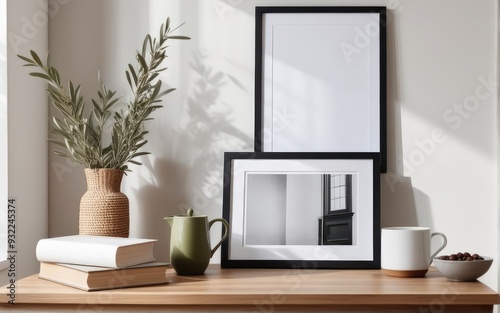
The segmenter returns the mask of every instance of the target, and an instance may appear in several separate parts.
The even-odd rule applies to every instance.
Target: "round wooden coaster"
[[[395,277],[406,278],[417,277],[421,277],[425,276],[428,271],[428,269],[422,270],[394,270],[382,269],[382,270],[386,275]]]

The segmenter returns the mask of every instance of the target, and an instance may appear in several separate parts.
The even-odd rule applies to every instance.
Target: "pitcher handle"
[[[443,238],[443,242],[441,246],[434,252],[430,258],[430,262],[431,264],[433,260],[436,255],[442,250],[446,247],[447,243],[447,238],[443,233],[439,232],[436,232],[431,234],[431,238],[437,235],[442,237]]]
[[[223,224],[224,228],[224,230],[222,238],[215,246],[211,251],[211,258],[215,252],[222,243],[228,236],[228,230],[229,226],[227,221],[225,219],[221,218],[216,218],[218,219],[213,219],[213,220],[209,222],[209,231],[211,227],[215,222],[220,222]]]

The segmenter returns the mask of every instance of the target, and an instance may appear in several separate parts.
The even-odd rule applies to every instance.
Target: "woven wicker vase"
[[[127,196],[120,192],[121,183],[124,171],[116,169],[103,168],[101,169],[84,169],[87,181],[87,191],[83,196],[80,203],[79,228],[79,235],[85,235],[121,237],[129,237],[129,202]]]

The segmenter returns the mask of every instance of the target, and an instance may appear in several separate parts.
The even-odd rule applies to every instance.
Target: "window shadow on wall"
[[[403,160],[402,123],[402,69],[398,56],[401,49],[400,46],[398,31],[398,22],[397,15],[392,11],[388,9],[387,29],[387,108],[386,112],[387,124],[387,173],[381,175],[381,226],[426,226],[432,228],[433,224],[432,219],[430,215],[424,219],[421,213],[430,211],[430,201],[428,196],[422,192],[414,188],[411,176],[405,176],[405,170]]]

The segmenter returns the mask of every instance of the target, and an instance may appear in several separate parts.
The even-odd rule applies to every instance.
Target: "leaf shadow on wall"
[[[231,117],[234,111],[239,109],[236,104],[225,103],[221,98],[223,90],[228,90],[231,83],[239,88],[246,89],[234,77],[227,73],[208,67],[203,61],[208,57],[195,52],[189,67],[197,77],[192,95],[188,98],[187,109],[187,122],[173,135],[178,146],[174,149],[175,159],[186,159],[189,165],[188,174],[196,173],[196,177],[192,177],[189,182],[191,198],[184,199],[186,205],[192,207],[198,214],[210,207],[220,209],[222,192],[223,166],[223,151],[245,151],[253,148],[253,138],[236,127]],[[184,210],[188,208],[184,205],[179,209]]]
[[[193,208],[195,215],[209,215],[209,219],[222,216],[223,151],[247,151],[253,148],[253,138],[235,126],[231,116],[234,111],[239,109],[236,104],[226,104],[221,99],[222,93],[230,87],[237,87],[249,93],[233,76],[208,66],[203,62],[208,57],[196,52],[189,65],[192,75],[196,76],[195,83],[189,93],[185,112],[186,118],[177,129],[169,129],[166,135],[162,137],[162,150],[168,151],[168,155],[156,158],[150,158],[153,162],[145,161],[143,166],[147,167],[151,174],[150,178],[144,181],[139,189],[132,190],[141,211],[131,223],[138,227],[131,234],[160,239],[155,251],[159,259],[166,259],[170,238],[170,230],[163,219],[166,215],[185,214],[188,208]],[[217,235],[221,233],[214,229],[212,233]]]

